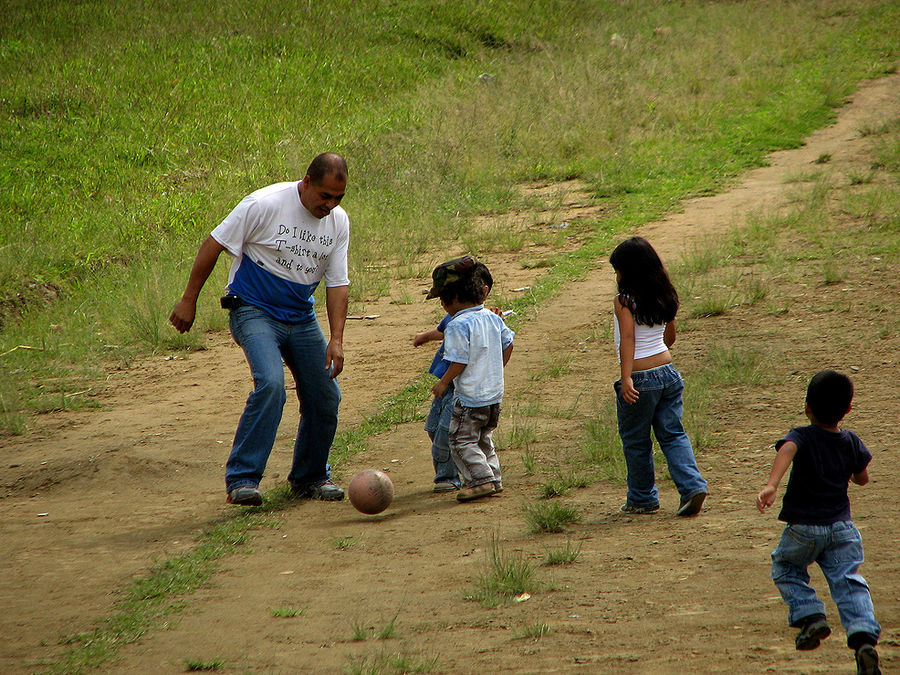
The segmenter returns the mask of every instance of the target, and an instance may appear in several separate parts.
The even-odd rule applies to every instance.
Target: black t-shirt
[[[779,519],[792,524],[826,525],[841,521],[851,520],[849,499],[847,493],[848,483],[851,476],[864,470],[873,457],[856,434],[847,430],[831,432],[814,425],[792,428],[786,436],[775,444],[776,451],[787,441],[795,442],[798,449],[794,457]]]

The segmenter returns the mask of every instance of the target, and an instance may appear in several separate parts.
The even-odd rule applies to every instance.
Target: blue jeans
[[[431,407],[424,427],[432,442],[431,450],[435,474],[434,483],[448,482],[460,487],[461,481],[458,475],[456,464],[450,456],[449,429],[452,414],[455,388],[452,381],[441,398],[433,398]]]
[[[292,467],[287,479],[292,485],[303,486],[329,478],[328,456],[337,426],[338,410],[341,397],[339,386],[325,367],[326,341],[317,320],[292,325],[275,320],[260,309],[244,304],[230,312],[230,327],[234,339],[244,350],[254,382],[254,388],[248,398],[236,432],[232,450],[226,465],[226,490],[244,486],[259,486],[276,437],[286,398],[283,361],[293,375],[302,412],[294,448]]]
[[[818,563],[829,585],[832,597],[838,609],[841,622],[848,636],[861,632],[870,634],[877,639],[882,629],[874,617],[874,610],[867,583],[857,570],[864,560],[861,537],[857,529],[851,521],[840,521],[830,525],[811,525],[789,524],[784,530],[777,548],[772,554],[772,566],[771,577],[789,608],[789,624],[798,627],[804,618],[814,614],[825,614],[825,606],[809,583],[808,566],[814,562]]]
[[[621,396],[621,380],[613,384],[616,392],[618,428],[627,465],[627,502],[636,506],[658,506],[658,491],[656,487],[651,428],[666,459],[669,471],[683,501],[698,493],[707,492],[707,484],[700,474],[689,439],[682,425],[683,403],[681,398],[684,387],[681,375],[669,364],[648,370],[634,372],[631,379],[639,393],[638,402],[627,404]]]

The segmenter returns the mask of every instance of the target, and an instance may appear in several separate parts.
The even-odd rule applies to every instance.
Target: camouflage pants
[[[456,464],[465,487],[470,487],[494,481],[499,482],[501,478],[499,459],[496,453],[492,439],[492,433],[499,421],[500,404],[474,408],[463,406],[457,401],[453,409],[449,432],[451,454]]]

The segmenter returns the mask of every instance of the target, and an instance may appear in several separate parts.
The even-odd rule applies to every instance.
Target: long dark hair
[[[610,262],[614,269],[619,272],[621,277],[618,283],[619,300],[632,311],[636,323],[644,325],[652,325],[670,322],[675,318],[679,305],[678,295],[659,256],[647,240],[641,237],[633,237],[622,242],[615,248],[610,257]]]

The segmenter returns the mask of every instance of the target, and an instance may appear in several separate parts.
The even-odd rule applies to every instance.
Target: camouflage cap
[[[446,285],[457,281],[473,273],[476,265],[476,259],[469,255],[468,255],[442,263],[435,268],[432,273],[433,284],[425,299],[430,299],[438,296]]]

